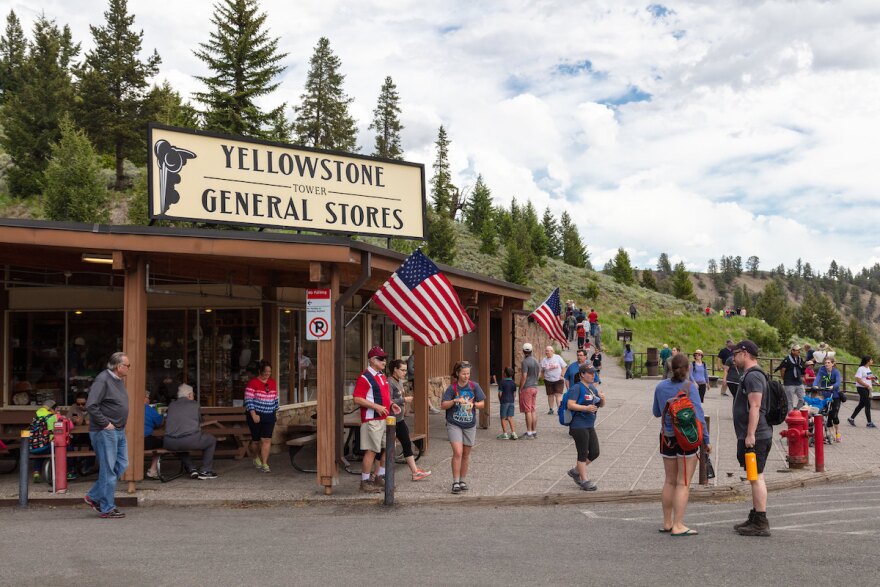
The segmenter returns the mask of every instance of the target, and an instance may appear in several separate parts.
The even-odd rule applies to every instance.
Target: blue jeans
[[[99,506],[101,513],[108,513],[115,509],[114,495],[117,481],[128,467],[127,442],[124,430],[116,429],[109,430],[105,429],[100,431],[90,431],[89,435],[96,454],[99,467],[99,477],[87,494],[92,501]]]

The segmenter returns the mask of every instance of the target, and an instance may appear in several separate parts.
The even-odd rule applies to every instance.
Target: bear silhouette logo
[[[158,140],[154,148],[160,172],[159,186],[160,190],[160,204],[161,214],[165,214],[170,206],[180,201],[180,195],[174,187],[181,181],[180,172],[188,160],[196,158],[196,154],[188,150],[175,147],[165,140]]]

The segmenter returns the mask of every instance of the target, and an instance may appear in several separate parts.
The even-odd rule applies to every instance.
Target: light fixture
[[[101,264],[111,264],[112,266],[113,261],[112,254],[100,253],[83,253],[81,258],[83,262]]]
[[[211,313],[213,311],[212,308],[207,308],[203,311],[205,311],[205,313]]]
[[[74,311],[75,316],[76,315],[82,315],[83,313],[83,311],[78,309]]]
[[[292,310],[289,308],[285,308],[284,311],[285,314],[291,314]]]

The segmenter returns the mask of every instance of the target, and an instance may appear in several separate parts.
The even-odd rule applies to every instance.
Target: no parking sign
[[[308,289],[306,306],[307,340],[331,340],[331,302],[330,289]]]

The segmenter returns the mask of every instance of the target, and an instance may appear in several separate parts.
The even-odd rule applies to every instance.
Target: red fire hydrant
[[[67,492],[67,447],[69,443],[69,431],[73,423],[63,416],[58,415],[54,427],[54,456],[55,460],[54,467],[53,476],[55,492],[63,494]]]
[[[782,437],[788,439],[788,449],[789,453],[786,458],[790,468],[795,469],[803,468],[808,463],[809,447],[809,422],[798,410],[791,410],[785,420],[789,427],[780,433]]]

